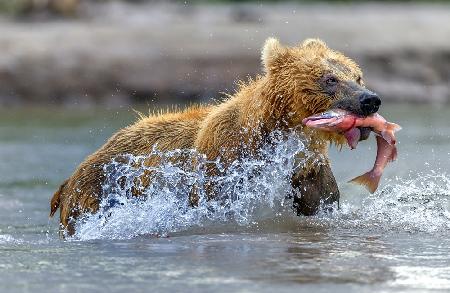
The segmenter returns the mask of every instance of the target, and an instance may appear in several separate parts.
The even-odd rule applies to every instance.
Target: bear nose
[[[362,94],[359,98],[360,104],[361,109],[365,115],[369,115],[377,112],[381,104],[381,100],[380,99],[376,94],[372,93],[367,93],[367,92]]]

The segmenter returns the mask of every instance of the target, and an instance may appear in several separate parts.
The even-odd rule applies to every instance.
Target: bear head
[[[268,91],[275,100],[270,102],[283,108],[285,118],[291,126],[299,125],[303,118],[326,111],[333,108],[341,108],[362,116],[366,116],[377,112],[381,102],[376,94],[365,88],[362,73],[358,65],[352,60],[341,53],[331,49],[322,41],[318,39],[307,39],[297,46],[291,47],[284,46],[277,40],[273,38],[266,39],[262,52],[262,61],[265,73],[266,83],[269,87]]]

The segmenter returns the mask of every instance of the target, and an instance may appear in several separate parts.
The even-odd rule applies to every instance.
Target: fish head
[[[337,131],[336,127],[339,127],[344,121],[348,112],[340,109],[334,109],[314,115],[313,115],[303,119],[302,123],[307,126],[324,130],[331,131]]]

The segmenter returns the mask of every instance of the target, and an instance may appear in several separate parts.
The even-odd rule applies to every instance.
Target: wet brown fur
[[[101,196],[101,185],[104,179],[103,166],[117,156],[122,154],[145,155],[151,152],[156,143],[159,150],[164,151],[179,149],[195,148],[212,160],[220,156],[225,165],[243,155],[255,152],[266,134],[278,128],[284,129],[295,128],[311,140],[308,149],[327,158],[328,142],[333,142],[341,146],[344,142],[343,136],[301,127],[302,118],[327,110],[337,97],[333,98],[323,93],[317,82],[326,72],[332,72],[341,78],[347,80],[355,80],[361,76],[361,71],[353,61],[340,53],[329,49],[321,40],[309,39],[294,47],[284,47],[275,39],[271,38],[266,41],[262,53],[262,60],[265,73],[253,80],[240,84],[236,93],[218,105],[192,106],[182,111],[176,111],[142,117],[134,124],[117,132],[98,150],[86,158],[69,179],[65,181],[51,199],[51,217],[60,207],[60,221],[62,228],[70,234],[74,234],[74,223],[79,216],[87,212],[93,213],[98,210]],[[306,174],[313,172],[318,168],[312,164],[306,166],[302,172]],[[150,158],[146,163],[151,165],[157,164],[157,158]]]

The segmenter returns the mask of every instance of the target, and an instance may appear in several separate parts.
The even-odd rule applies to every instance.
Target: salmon
[[[357,115],[345,110],[339,109],[334,109],[323,113],[305,118],[302,122],[304,125],[326,131],[342,133],[345,137],[349,145],[352,149],[356,148],[361,136],[361,127],[370,128],[376,134],[377,148],[377,156],[373,168],[364,174],[349,181],[349,182],[364,185],[373,194],[378,187],[383,171],[388,163],[397,159],[397,153],[395,132],[401,129],[399,125],[389,122],[380,115],[376,113],[366,117]]]
[[[303,119],[302,123],[307,126],[316,128],[327,131],[343,133],[347,140],[349,135],[351,140],[356,138],[352,136],[358,135],[356,130],[353,128],[364,127],[369,127],[376,133],[381,136],[391,145],[395,145],[396,141],[394,133],[402,128],[397,124],[388,122],[380,115],[376,113],[366,117],[357,115],[345,110],[339,109],[335,109]],[[353,148],[351,144],[352,141],[349,141],[349,146]],[[347,134],[350,130],[351,133]]]

